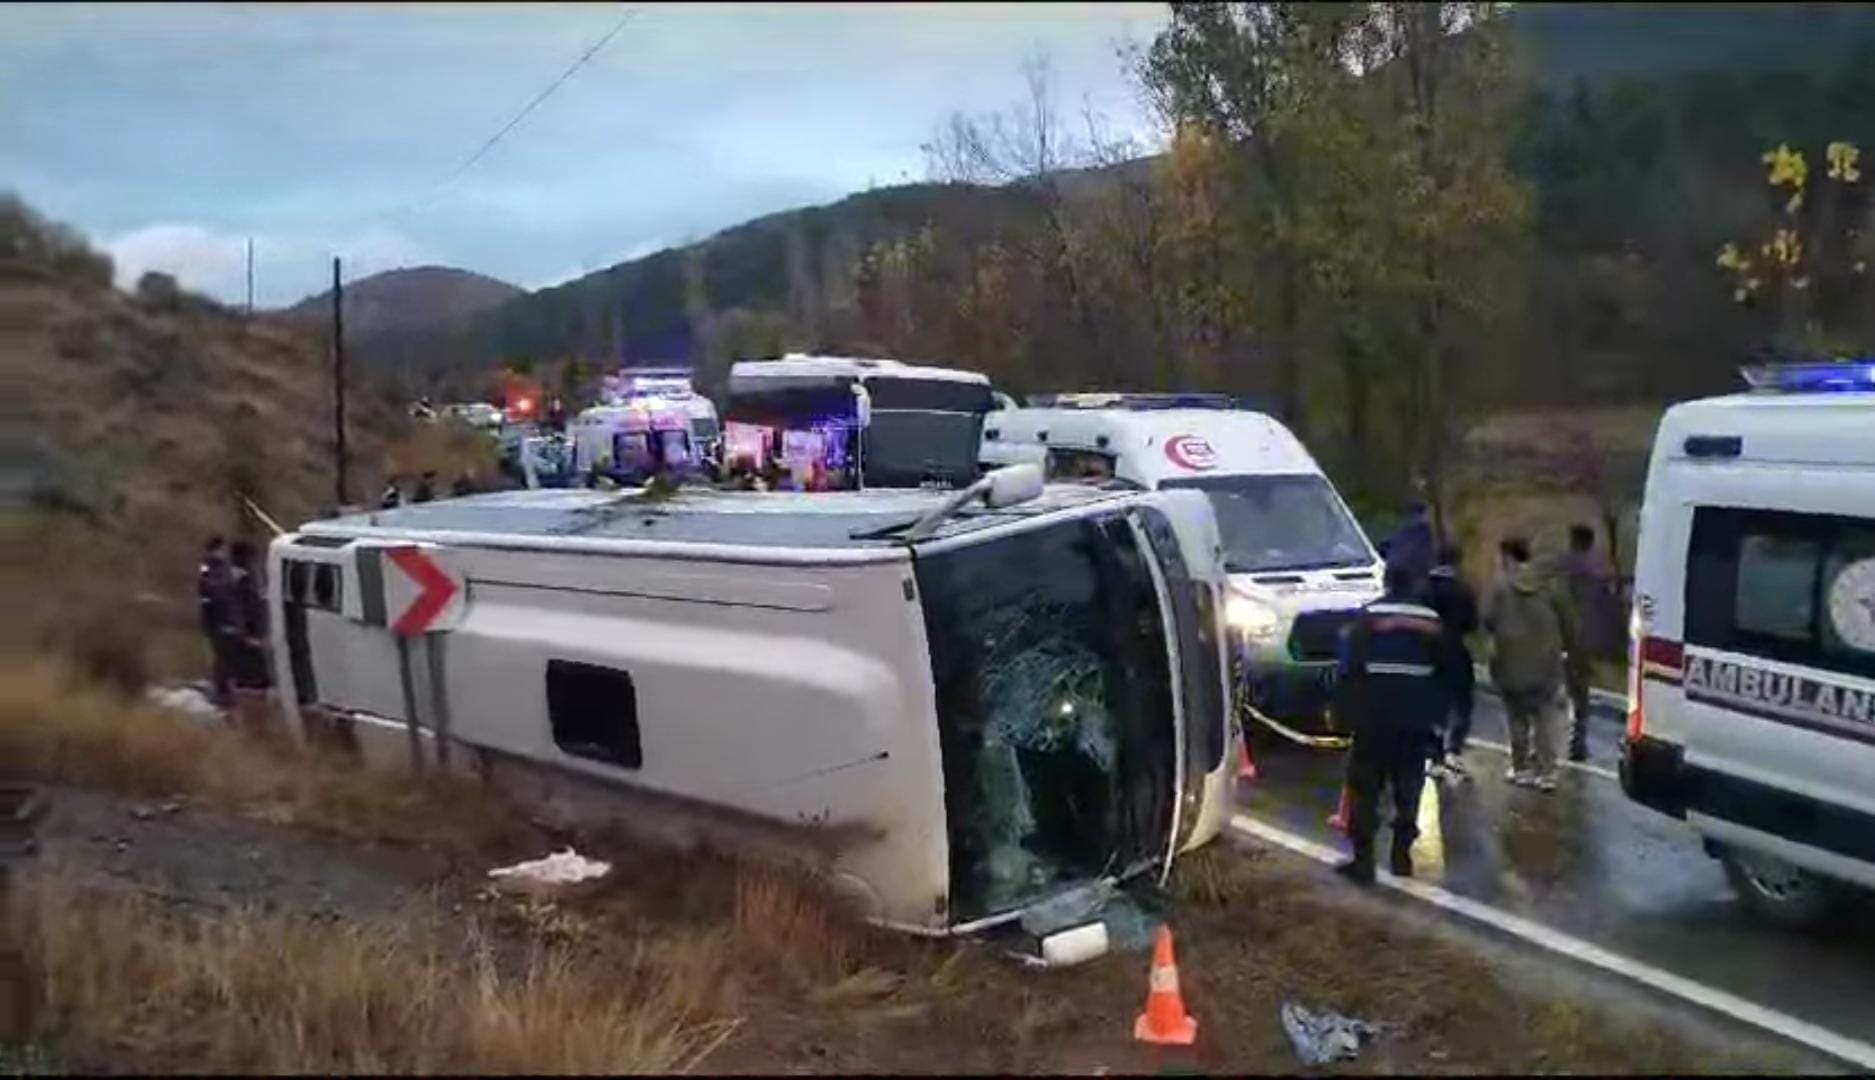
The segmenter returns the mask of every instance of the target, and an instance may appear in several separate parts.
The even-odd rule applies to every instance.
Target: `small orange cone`
[[[1191,1045],[1195,1040],[1197,1021],[1186,1012],[1180,992],[1171,931],[1168,926],[1162,925],[1157,932],[1149,978],[1149,991],[1145,1011],[1136,1018],[1135,1040],[1156,1044]]]
[[[1327,822],[1330,827],[1338,831],[1345,833],[1349,830],[1350,790],[1344,785],[1341,790],[1337,809]]]
[[[1238,780],[1254,780],[1258,774],[1250,754],[1248,747],[1247,739],[1240,739],[1240,759],[1238,773]]]

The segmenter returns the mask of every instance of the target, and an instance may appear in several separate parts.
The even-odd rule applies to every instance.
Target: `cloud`
[[[330,259],[335,252],[342,255],[345,280],[352,280],[390,269],[438,261],[428,249],[398,232],[378,229],[337,237],[266,234],[253,236],[257,306],[284,306],[330,287]],[[118,286],[129,289],[147,271],[170,273],[186,288],[231,304],[245,301],[246,245],[249,237],[194,224],[154,224],[103,239],[102,245],[115,260]]]

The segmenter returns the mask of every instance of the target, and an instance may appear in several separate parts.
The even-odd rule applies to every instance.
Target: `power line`
[[[406,204],[393,213],[392,217],[400,217],[422,204],[464,173],[484,156],[510,132],[613,39],[640,10],[634,7],[627,10],[616,24],[588,48],[564,71],[447,176],[432,186],[430,190],[418,199]]]

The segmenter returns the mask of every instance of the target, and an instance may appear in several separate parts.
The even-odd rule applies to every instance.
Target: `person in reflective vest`
[[[1427,767],[1446,714],[1450,679],[1439,614],[1418,600],[1419,580],[1413,566],[1391,560],[1385,569],[1385,596],[1369,605],[1343,629],[1338,648],[1337,712],[1349,719],[1352,741],[1348,754],[1346,782],[1350,798],[1349,830],[1354,856],[1338,870],[1363,885],[1374,880],[1374,848],[1382,791],[1390,787],[1394,812],[1391,827],[1391,871],[1397,876],[1411,876],[1411,848],[1417,836],[1416,816]]]

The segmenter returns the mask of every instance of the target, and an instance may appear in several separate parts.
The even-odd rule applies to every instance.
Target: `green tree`
[[[1292,423],[1305,423],[1303,363],[1298,347],[1304,306],[1302,260],[1296,229],[1298,204],[1310,194],[1299,180],[1295,128],[1275,121],[1293,103],[1299,88],[1328,81],[1323,73],[1343,62],[1349,25],[1361,15],[1361,5],[1293,3],[1196,3],[1173,5],[1170,22],[1138,60],[1137,72],[1157,108],[1176,128],[1198,128],[1234,151],[1244,190],[1231,203],[1247,246],[1250,280],[1239,279],[1246,298],[1242,310],[1260,343],[1279,414]]]

